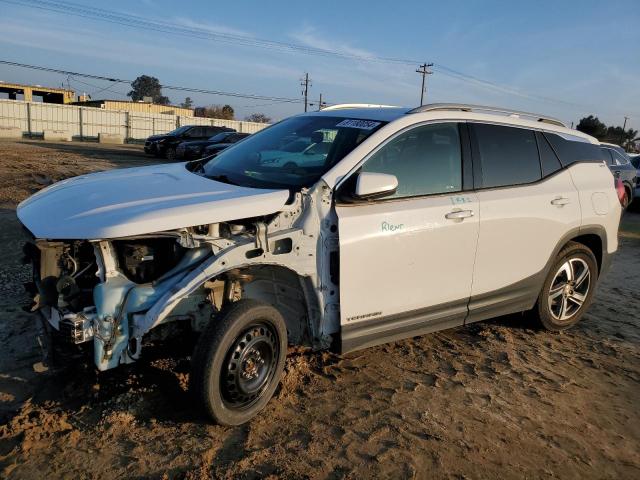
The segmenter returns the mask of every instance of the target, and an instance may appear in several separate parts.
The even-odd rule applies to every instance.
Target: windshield
[[[213,136],[208,139],[209,141],[216,142],[221,142],[233,132],[220,132]]]
[[[183,133],[191,127],[192,126],[182,126],[164,135],[175,135],[175,136],[179,135]]]
[[[262,188],[288,188],[293,189],[312,186],[324,173],[341,160],[366,138],[382,126],[385,122],[337,117],[315,116],[301,116],[287,119],[255,134],[236,144],[205,164],[204,171],[206,176],[213,179],[244,186]]]

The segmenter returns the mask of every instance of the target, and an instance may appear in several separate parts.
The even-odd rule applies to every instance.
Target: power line
[[[185,92],[242,98],[267,101],[287,103],[301,103],[300,99],[294,98],[280,97],[240,93],[188,87],[171,85],[160,85],[164,89]],[[21,63],[4,60],[0,60],[0,64],[60,74],[75,77],[80,77],[108,81],[114,83],[132,84],[132,80],[108,77],[104,76],[83,73]]]
[[[118,12],[61,0],[0,0],[1,2],[106,22],[146,31],[153,31],[213,41],[250,47],[256,47],[269,50],[295,52],[303,54],[371,62],[390,63],[408,65],[415,65],[419,60],[371,55],[360,55],[327,49],[318,48],[297,44],[253,37],[246,35],[218,32],[203,28],[190,27],[171,22],[159,20],[152,20],[142,16]],[[439,63],[434,63],[434,70],[448,77],[496,92],[533,100],[565,105],[575,108],[580,108],[590,111],[596,110],[594,107],[551,97],[525,92],[512,86],[504,85],[461,72]]]
[[[433,62],[428,64],[426,62],[419,66],[415,73],[420,73],[422,76],[422,82],[420,100],[420,106],[424,105],[425,84],[426,76],[427,75],[433,74],[433,71],[428,70],[428,68],[433,66]]]
[[[71,80],[75,83],[77,83],[97,89],[96,91],[90,92],[90,96],[92,97],[104,91],[114,93],[122,96],[126,96],[126,93],[119,91],[113,90],[110,86],[104,87],[100,87],[94,84],[82,81],[78,79],[71,75],[68,75],[67,80]]]
[[[405,59],[389,57],[359,55],[291,43],[258,38],[245,35],[225,33],[197,27],[190,27],[171,22],[156,20],[151,20],[145,17],[117,12],[70,2],[45,0],[0,0],[7,3],[90,19],[141,29],[211,40],[248,46],[265,48],[270,50],[295,51],[307,54],[337,57],[387,63],[416,63]]]

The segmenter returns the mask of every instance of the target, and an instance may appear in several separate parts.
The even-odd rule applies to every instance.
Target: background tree
[[[194,111],[194,115],[198,117],[214,118],[221,119],[233,120],[235,116],[234,109],[229,105],[211,105],[207,107],[196,107]]]
[[[580,120],[577,126],[577,130],[600,139],[604,138],[607,133],[607,129],[606,125],[602,122],[595,115],[590,115],[581,119]]]
[[[235,114],[234,109],[229,105],[227,104],[222,107],[222,118],[231,120],[235,118]]]
[[[577,130],[581,131],[597,138],[598,140],[621,145],[628,150],[633,148],[633,142],[639,132],[630,128],[625,130],[620,126],[607,126],[594,115],[590,115],[581,119],[577,126]]]
[[[619,126],[609,126],[606,133],[605,140],[611,143],[618,143],[623,146],[632,141],[637,135],[639,131],[630,129],[626,130]]]
[[[134,80],[131,84],[132,90],[127,95],[132,98],[133,101],[140,101],[144,99],[144,97],[151,97],[154,103],[165,105],[169,105],[170,101],[168,97],[162,95],[160,82],[156,77],[141,75]]]
[[[269,123],[273,120],[272,119],[263,113],[257,113],[259,112],[246,116],[245,119],[247,121],[261,123]]]
[[[184,102],[181,105],[182,108],[186,108],[189,109],[193,108],[193,102],[191,98],[190,97],[186,97]]]

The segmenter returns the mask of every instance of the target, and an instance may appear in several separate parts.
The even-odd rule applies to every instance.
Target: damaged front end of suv
[[[233,146],[215,158],[188,163],[158,165],[96,173],[65,180],[45,188],[18,205],[17,215],[31,237],[24,251],[33,268],[33,311],[41,312],[49,330],[69,344],[93,344],[94,364],[102,371],[140,359],[144,336],[160,325],[178,322],[201,334],[194,353],[192,379],[209,414],[221,424],[243,424],[260,410],[273,394],[283,370],[287,344],[328,348],[340,333],[338,227],[332,199],[333,191],[321,177],[385,122],[347,119],[338,115],[318,113],[294,117],[270,127]]]
[[[31,309],[40,311],[57,336],[72,345],[93,341],[95,364],[100,371],[137,360],[140,356],[143,336],[159,324],[185,320],[193,331],[200,331],[229,303],[247,296],[280,305],[301,321],[288,324],[290,339],[297,343],[311,343],[321,341],[313,325],[307,320],[307,306],[315,303],[312,273],[315,269],[315,241],[293,226],[301,210],[298,205],[272,216],[218,223],[116,239],[76,240],[50,240],[36,239],[25,244],[25,254],[34,267],[34,282],[29,286],[34,295],[34,302]],[[297,271],[282,266],[281,256],[295,256],[290,266]]]

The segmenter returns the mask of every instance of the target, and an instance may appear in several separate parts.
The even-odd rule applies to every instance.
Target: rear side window
[[[630,162],[628,158],[624,155],[620,153],[616,150],[615,149],[610,151],[616,164],[620,166],[630,165],[629,164]]]
[[[549,176],[562,168],[562,166],[558,158],[551,147],[548,142],[540,132],[536,132],[536,138],[537,140],[543,177]]]
[[[482,188],[488,188],[532,183],[541,179],[541,170],[536,141],[534,132],[526,129],[486,124],[473,124],[472,129],[476,138],[480,159]]]
[[[605,158],[600,150],[599,146],[595,145],[576,137],[576,140],[570,140],[556,134],[545,132],[544,135],[551,145],[558,156],[564,168],[565,167],[577,162],[595,162],[600,163]]]
[[[615,165],[615,162],[612,157],[610,150],[606,148],[601,147],[601,151],[607,164],[610,165]]]

